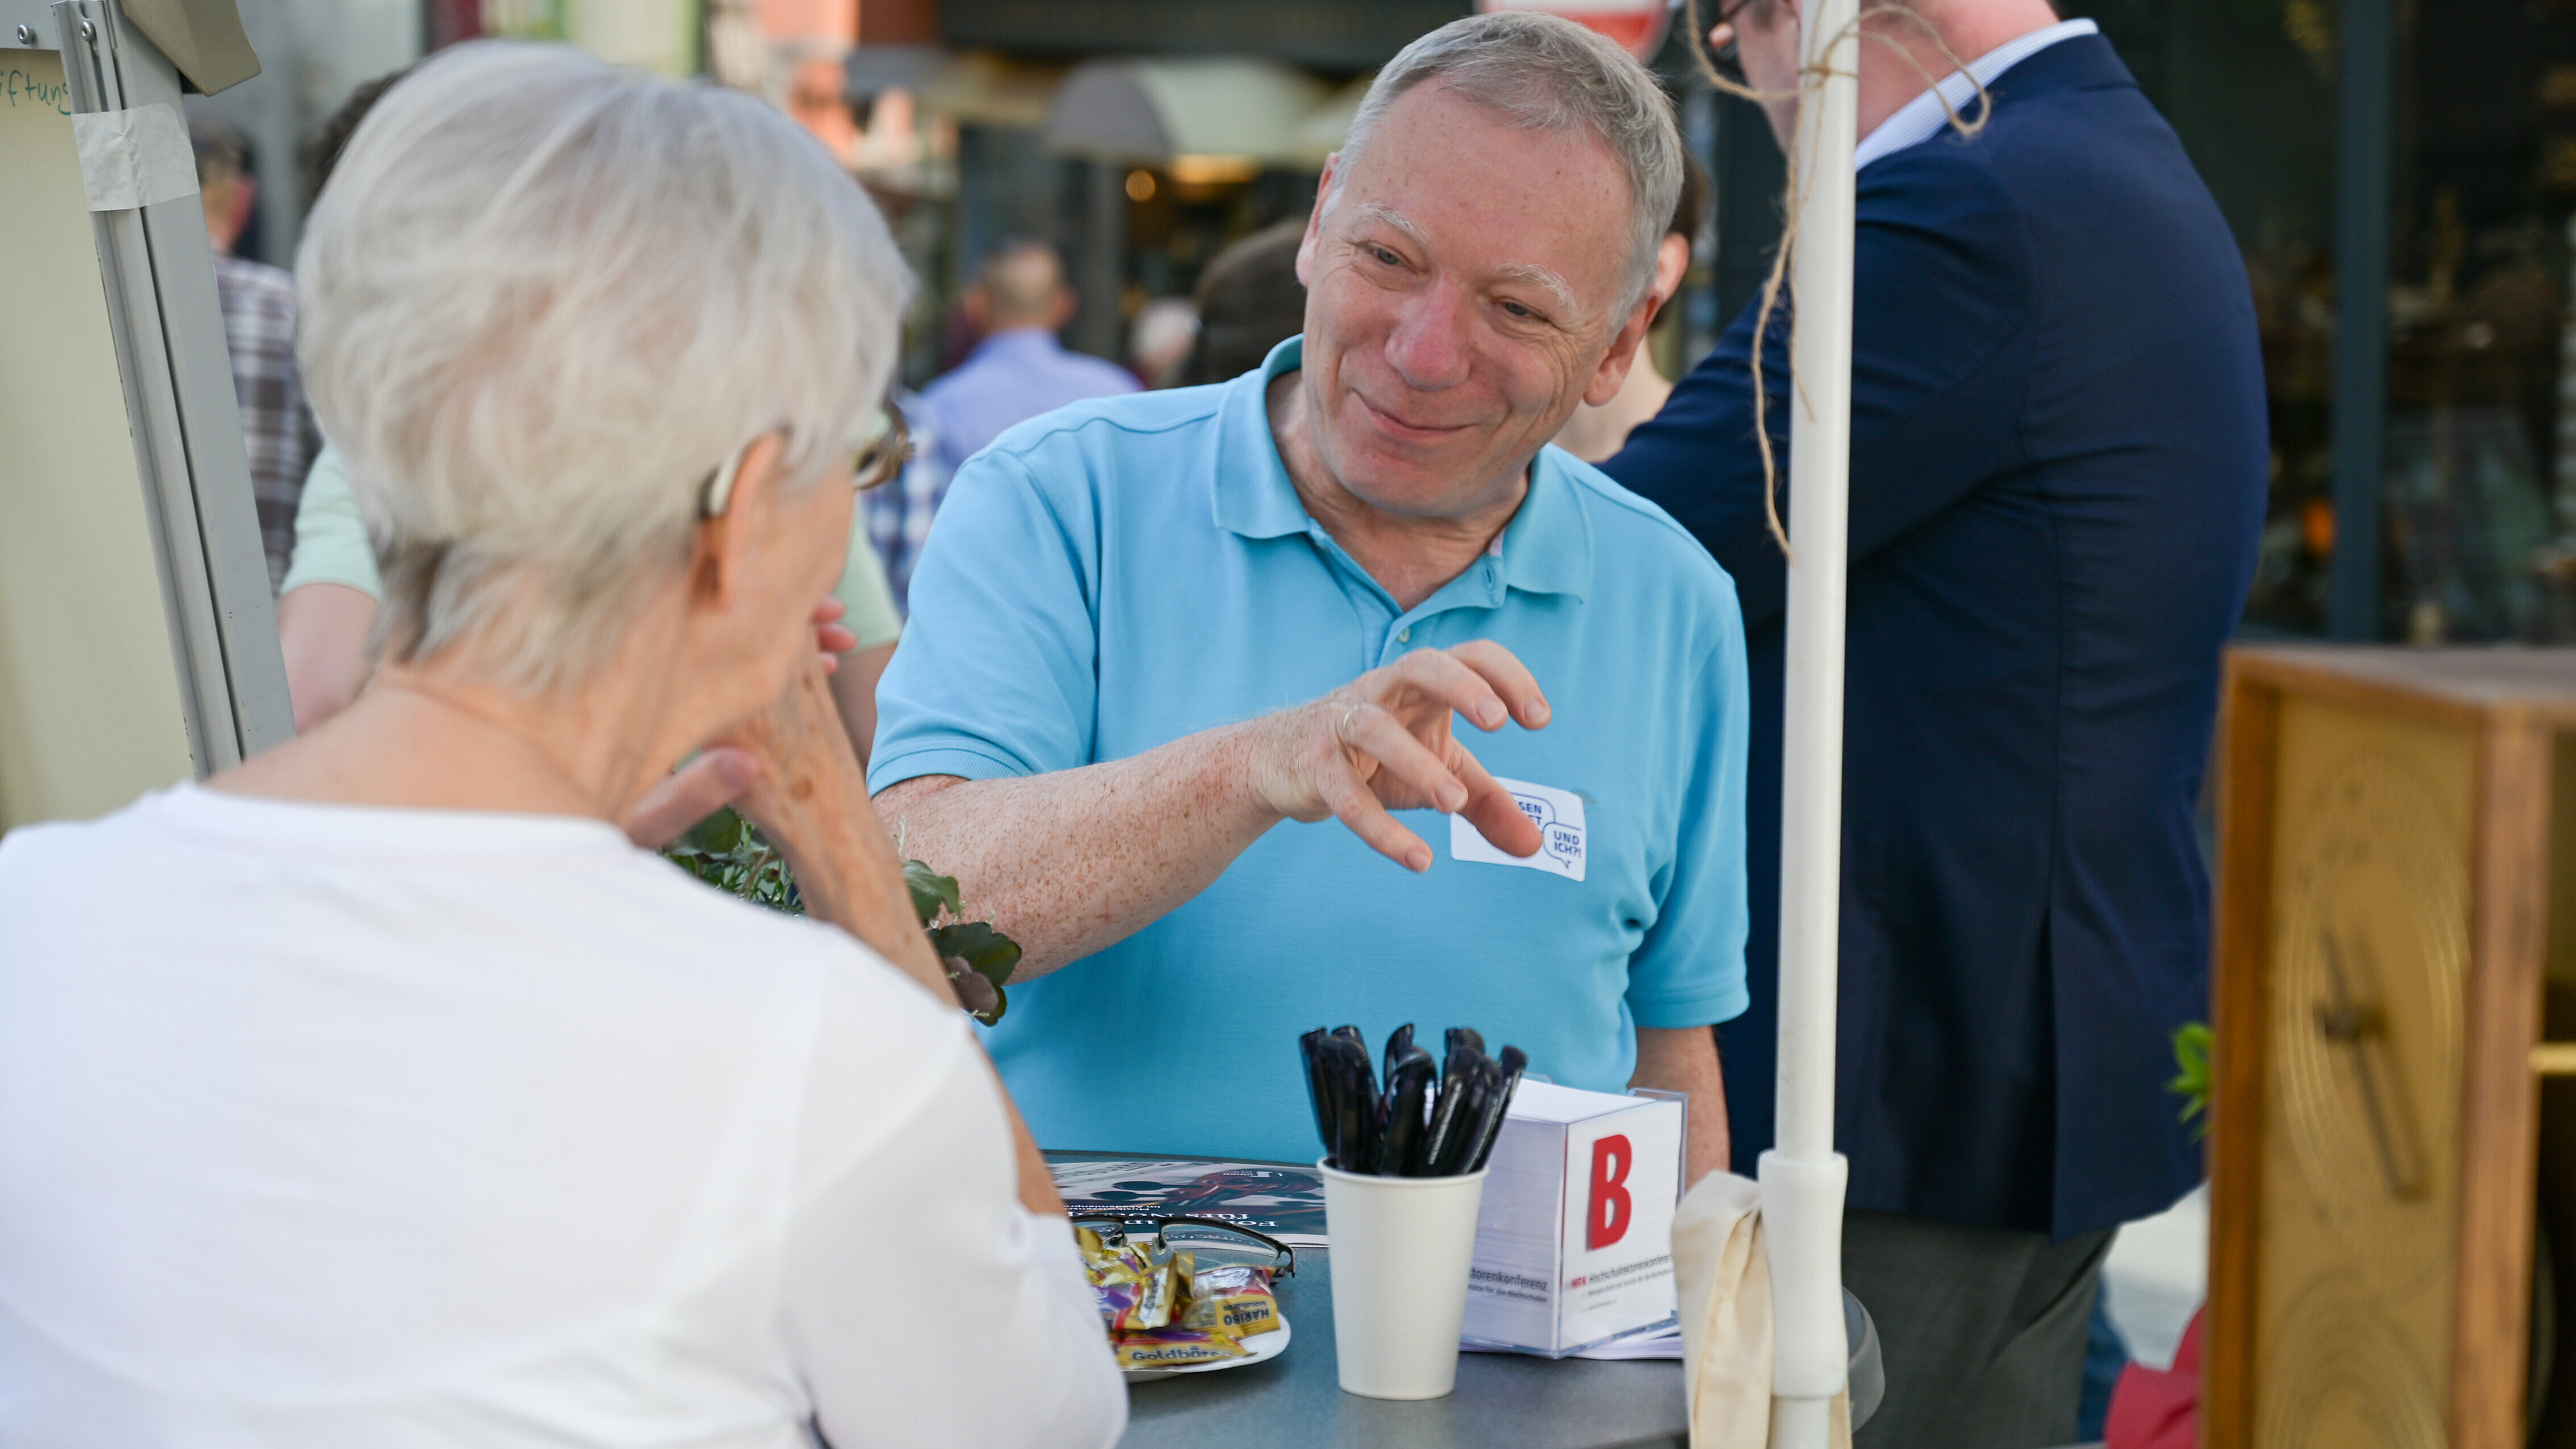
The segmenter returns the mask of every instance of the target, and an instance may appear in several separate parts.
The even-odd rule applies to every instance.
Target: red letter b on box
[[[1596,1140],[1593,1150],[1586,1235],[1587,1247],[1596,1250],[1615,1244],[1624,1236],[1634,1216],[1630,1192],[1623,1186],[1632,1165],[1633,1151],[1627,1136],[1613,1134]]]

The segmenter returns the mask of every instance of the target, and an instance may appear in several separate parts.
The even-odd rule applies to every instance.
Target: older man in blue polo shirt
[[[1577,405],[1616,394],[1654,309],[1653,264],[1681,177],[1679,141],[1654,80],[1619,48],[1568,22],[1522,11],[1467,18],[1422,38],[1381,72],[1323,182],[1298,265],[1310,292],[1305,332],[1231,384],[1078,404],[1010,431],[961,470],[914,584],[912,625],[883,684],[871,789],[910,853],[946,872],[1028,952],[990,1047],[1039,1140],[1051,1146],[1299,1159],[1317,1151],[1293,1035],[1317,1024],[1475,1026],[1566,1086],[1688,1091],[1692,1176],[1726,1162],[1723,1091],[1709,1026],[1744,1010],[1745,646],[1732,582],[1670,518],[1546,443]],[[1487,732],[1471,749],[1451,733],[1454,714]]]

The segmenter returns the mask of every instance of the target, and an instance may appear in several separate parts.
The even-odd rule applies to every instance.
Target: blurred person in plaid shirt
[[[912,422],[913,454],[895,479],[860,495],[866,532],[884,566],[887,581],[899,614],[908,610],[908,582],[928,535],[932,519],[947,491],[952,470],[937,446],[937,438],[918,420],[922,415],[918,394],[902,394],[897,401]]]
[[[191,135],[257,511],[273,591],[283,581],[292,551],[296,514],[307,471],[321,443],[294,360],[297,297],[292,276],[285,270],[232,255],[251,215],[256,191],[240,136],[221,124],[202,117],[191,120]]]

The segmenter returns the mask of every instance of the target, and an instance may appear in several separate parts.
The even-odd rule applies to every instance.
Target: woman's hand
[[[657,851],[718,809],[736,802],[762,778],[763,759],[753,750],[720,745],[705,749],[650,789],[629,813],[623,826],[630,840],[640,847]],[[838,667],[840,657],[857,647],[856,635],[839,622],[847,610],[839,599],[827,596],[812,615],[822,674],[829,675]]]
[[[813,617],[824,673],[828,675],[837,669],[841,657],[858,648],[858,639],[854,632],[839,622],[846,613],[846,605],[836,596],[827,596],[817,607]]]
[[[793,849],[787,836],[815,815],[815,802],[834,798],[842,789],[855,789],[860,805],[866,805],[864,778],[828,686],[829,659],[799,669],[786,690],[771,705],[726,731],[715,748],[746,753],[758,766],[739,799],[739,807],[785,848]]]
[[[700,821],[739,798],[757,779],[762,765],[752,753],[738,748],[717,747],[702,751],[660,781],[637,802],[622,825],[631,842],[646,850],[661,850]]]
[[[842,927],[949,1003],[956,999],[914,913],[897,854],[867,795],[865,777],[838,712],[820,661],[800,671],[773,705],[726,732],[715,747],[743,751],[757,761],[757,772],[737,804],[786,855],[810,915]]]

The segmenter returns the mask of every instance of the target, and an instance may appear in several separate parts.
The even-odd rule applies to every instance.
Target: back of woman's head
[[[392,88],[357,130],[312,215],[297,261],[303,304],[298,356],[322,429],[342,451],[385,578],[378,645],[393,660],[428,659],[467,639],[493,682],[535,693],[579,683],[607,659],[637,593],[684,561],[706,478],[760,433],[786,430],[785,476],[803,480],[854,444],[889,384],[910,279],[873,204],[818,143],[777,112],[749,96],[612,69],[566,49],[479,41],[436,55]]]

